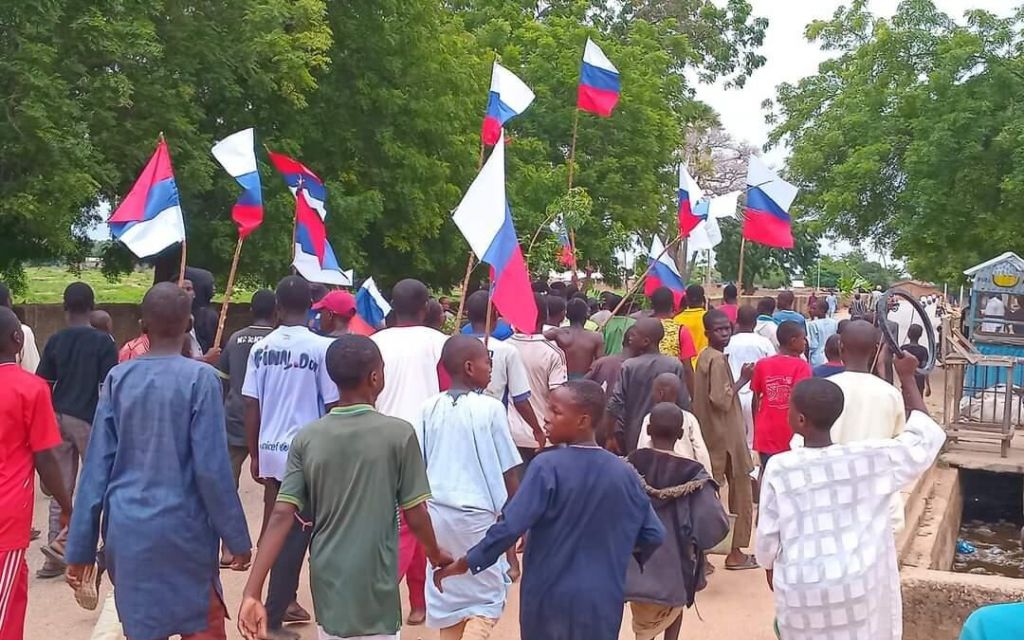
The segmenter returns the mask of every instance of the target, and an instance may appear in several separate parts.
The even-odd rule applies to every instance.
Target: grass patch
[[[140,303],[142,298],[153,282],[153,269],[141,269],[125,275],[114,281],[108,280],[98,268],[84,268],[77,274],[62,266],[26,267],[27,279],[27,290],[23,295],[15,296],[15,304],[34,304],[61,303],[64,289],[73,281],[83,281],[94,289],[97,305],[113,303]],[[236,286],[233,296],[234,302],[248,302],[255,290]],[[220,302],[223,292],[218,291],[213,301]]]

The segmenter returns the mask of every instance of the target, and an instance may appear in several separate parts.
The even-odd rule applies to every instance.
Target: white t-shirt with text
[[[259,464],[261,477],[283,480],[291,441],[302,427],[321,418],[326,412],[325,406],[338,401],[339,393],[337,387],[329,376],[326,365],[326,353],[333,339],[317,335],[304,326],[281,326],[255,343],[251,349],[241,392],[244,397],[257,399],[260,404]]]
[[[370,336],[381,352],[384,364],[384,387],[376,402],[377,412],[404,420],[412,424],[416,421],[425,402],[439,393],[438,367],[443,346],[448,336],[432,328],[420,326],[386,328]]]

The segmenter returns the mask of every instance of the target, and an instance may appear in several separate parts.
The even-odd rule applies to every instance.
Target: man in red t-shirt
[[[812,377],[812,369],[807,361],[803,359],[807,343],[805,330],[796,321],[784,321],[778,328],[779,354],[759,360],[755,365],[750,387],[753,394],[752,410],[754,417],[753,447],[759,456],[762,476],[766,464],[772,455],[789,450],[793,434],[788,421],[789,400],[792,390],[799,381]]]
[[[0,387],[5,391],[0,396],[0,640],[22,640],[28,593],[28,570],[24,555],[29,544],[34,502],[34,471],[38,471],[43,482],[51,491],[62,509],[65,523],[71,512],[71,504],[52,450],[62,442],[52,404],[50,388],[46,381],[23,370],[15,361],[25,341],[20,322],[11,309],[0,307]]]

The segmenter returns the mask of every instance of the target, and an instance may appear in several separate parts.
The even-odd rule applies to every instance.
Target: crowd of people
[[[784,640],[899,639],[902,627],[894,534],[903,526],[899,490],[930,466],[945,438],[922,401],[920,326],[907,349],[887,359],[899,388],[884,378],[884,344],[870,310],[838,321],[836,300],[814,299],[805,317],[791,291],[743,305],[730,284],[720,305],[710,305],[703,287],[691,285],[683,297],[659,287],[642,307],[611,293],[593,301],[571,284],[536,282],[537,326],[512,327],[498,316],[483,290],[467,297],[464,320],[414,278],[394,284],[386,326],[371,327],[358,316],[353,296],[290,276],[251,297],[251,323],[216,345],[211,281],[156,284],[141,301],[141,335],[118,348],[87,284],[71,283],[63,293],[67,326],[50,337],[38,356],[31,331],[12,313],[10,294],[0,289],[0,379],[12,391],[1,398],[0,640],[22,638],[28,580],[24,556],[31,536],[33,475],[52,498],[41,579],[64,575],[81,606],[95,609],[104,573],[112,584],[94,639],[224,639],[228,610],[218,576],[221,570],[249,571],[236,623],[245,639],[295,639],[290,623],[315,621],[321,639],[396,638],[402,623],[399,581],[408,582],[408,623],[437,627],[443,640],[486,639],[504,612],[510,583],[521,578],[520,633],[527,640],[616,638],[627,602],[637,639],[680,637],[683,612],[714,576],[705,554],[723,544],[725,571],[765,571],[776,601],[776,630]],[[255,552],[237,489],[245,467],[263,490],[263,510]],[[313,613],[297,602],[302,566],[308,556]]]

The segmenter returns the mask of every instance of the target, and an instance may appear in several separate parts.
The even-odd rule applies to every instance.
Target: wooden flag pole
[[[474,265],[474,253],[470,250],[468,253],[467,265],[464,278],[462,285],[459,305],[454,328],[453,329],[453,335],[457,335],[460,330],[468,292],[469,282]]]
[[[239,235],[230,269],[224,296],[220,311],[217,329],[213,345],[218,348],[221,344],[221,340],[226,320],[228,309],[232,296],[240,254],[245,239]]]
[[[574,115],[570,150],[568,162],[568,180],[567,193],[571,192],[573,186],[575,158],[579,117],[580,111],[578,107],[574,111]],[[570,228],[568,230],[570,249],[572,256],[572,282],[576,285],[578,280],[577,275],[576,244],[574,229]]]
[[[637,280],[632,287],[620,301],[612,311],[611,315],[601,326],[603,327],[613,317],[615,317],[618,312],[624,305],[640,288],[653,268],[654,264],[660,260],[668,251],[672,247],[682,240],[682,236],[679,235],[665,246],[660,254],[654,260],[650,260],[649,264],[646,270]]]
[[[741,243],[740,248],[737,282],[741,295],[744,289],[743,279],[744,267],[745,248],[746,238],[741,236]]]
[[[488,284],[487,293],[487,309],[485,323],[485,330],[483,339],[485,350],[488,346],[488,342],[490,338],[493,315],[493,305],[491,297],[491,293],[493,286],[493,279],[491,279]]]
[[[185,238],[183,238],[181,244],[181,255],[180,259],[178,283],[179,287],[183,286],[185,276],[187,257],[187,242]]]

